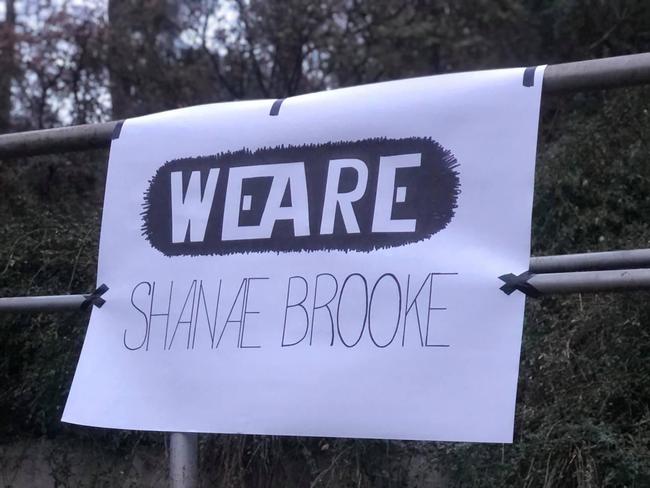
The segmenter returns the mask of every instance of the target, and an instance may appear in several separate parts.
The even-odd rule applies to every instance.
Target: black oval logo
[[[254,151],[246,149],[214,155],[172,160],[160,167],[152,179],[144,198],[143,233],[152,246],[168,256],[187,255],[226,255],[236,253],[310,251],[322,250],[365,251],[398,246],[426,239],[445,228],[453,218],[460,187],[456,160],[452,153],[430,138],[412,138],[396,139],[375,138],[356,141],[264,148]]]

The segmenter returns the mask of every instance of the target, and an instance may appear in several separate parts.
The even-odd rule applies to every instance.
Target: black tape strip
[[[282,104],[285,99],[281,98],[276,100],[275,101],[272,106],[269,115],[272,116],[277,116],[279,113]]]
[[[529,271],[519,274],[521,275],[507,274],[498,277],[506,283],[499,288],[508,295],[512,294],[515,290],[519,290],[527,296],[534,298],[542,297],[542,293],[531,284],[529,283],[529,279],[535,275]]]
[[[112,135],[112,140],[119,139],[120,135],[124,121],[122,120],[118,121],[114,128]]]
[[[86,310],[94,305],[100,308],[104,305],[105,299],[101,297],[105,292],[109,290],[108,285],[102,284],[94,291],[89,295],[86,296],[86,298],[80,307],[82,310]]]
[[[523,76],[523,86],[526,87],[534,87],[536,65],[535,67],[529,67],[525,68]]]

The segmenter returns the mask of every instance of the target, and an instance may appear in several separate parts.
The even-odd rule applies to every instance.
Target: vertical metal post
[[[197,488],[198,484],[198,434],[194,433],[170,433],[170,472],[170,488]]]

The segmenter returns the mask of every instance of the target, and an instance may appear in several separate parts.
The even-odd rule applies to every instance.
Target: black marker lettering
[[[147,296],[151,298],[152,289],[152,285],[148,282],[144,281],[137,284],[132,291],[131,298],[131,303],[134,308],[144,317],[145,323],[145,328],[143,337],[141,342],[138,346],[132,347],[127,344],[127,329],[124,330],[123,341],[125,347],[130,350],[137,350],[143,347],[147,341],[149,334],[149,320],[146,313],[135,304],[134,299],[136,292],[140,286],[145,285],[147,286]]]
[[[293,276],[289,278],[287,289],[287,293],[284,318],[281,347],[287,347],[294,346],[301,342],[306,337],[309,327],[309,316],[307,310],[303,304],[307,298],[308,292],[308,282],[301,276]],[[285,343],[287,324],[287,320],[289,309],[299,307],[303,312],[305,316],[305,322],[304,331],[301,337],[297,341],[290,343]],[[289,304],[291,294],[292,282],[295,280],[301,280],[304,286],[304,296],[296,303]]]

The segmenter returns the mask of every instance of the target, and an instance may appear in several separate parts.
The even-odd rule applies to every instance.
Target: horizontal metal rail
[[[597,89],[605,89],[646,84],[650,83],[650,53],[637,54],[606,58],[551,65],[547,66],[544,76],[543,93],[548,94],[564,93]]]
[[[109,148],[113,132],[119,121],[112,121],[104,123],[72,126],[57,128],[14,133],[0,135],[0,158],[18,157],[60,153]]]
[[[634,269],[616,269],[585,271],[541,273],[533,273],[527,282],[543,295],[627,290],[650,289],[650,268],[638,268]],[[18,297],[0,298],[0,313],[9,312],[53,312],[79,309],[89,295],[56,295],[52,296]]]
[[[80,295],[64,295],[42,296],[12,297],[8,297],[0,298],[0,312],[55,312],[69,310],[80,309],[88,296],[79,294]]]
[[[578,271],[586,271],[643,268],[650,268],[650,249],[638,249],[632,250],[613,251],[534,257],[530,258],[529,270],[533,273],[558,273]]]
[[[543,90],[544,94],[553,94],[595,89],[604,89],[650,83],[650,53],[630,55],[561,64],[549,65],[544,73]],[[73,126],[0,135],[0,158],[27,156],[105,148],[109,147],[114,128],[118,121],[113,121],[99,124]]]
[[[528,279],[528,283],[543,295],[616,291],[624,291],[650,289],[650,269],[620,269],[616,270],[608,270],[535,274]]]

